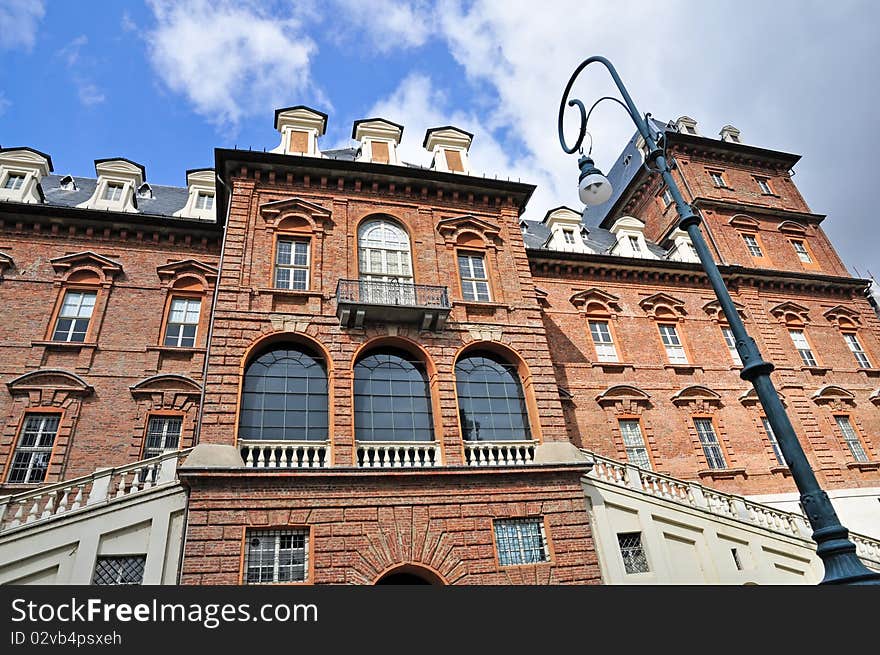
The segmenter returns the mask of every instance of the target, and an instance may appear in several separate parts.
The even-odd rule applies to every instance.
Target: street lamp
[[[604,100],[611,100],[621,105],[633,121],[645,142],[646,151],[645,166],[649,171],[660,174],[672,195],[679,219],[678,227],[687,232],[734,335],[743,366],[740,377],[752,383],[800,494],[801,503],[813,530],[812,537],[817,544],[817,554],[824,564],[825,576],[820,584],[880,584],[880,573],[871,572],[858,558],[855,545],[848,539],[848,530],[841,524],[827,495],[820,486],[808,462],[770,377],[774,367],[772,363],[763,360],[755,342],[748,334],[739,315],[699,228],[702,219],[684,199],[673,177],[665,155],[649,125],[650,113],[642,117],[612,64],[605,57],[593,56],[583,61],[573,73],[565,89],[559,109],[558,124],[560,144],[566,153],[571,154],[581,149],[590,115],[595,107]],[[583,102],[577,99],[567,100],[571,89],[581,71],[594,62],[604,65],[612,77],[624,101],[608,96],[602,97],[587,111]],[[611,185],[589,156],[581,156],[580,161],[579,197],[587,205],[599,205],[611,198]],[[563,129],[563,120],[567,101],[568,106],[579,108],[581,121],[578,139],[572,147],[567,146]]]

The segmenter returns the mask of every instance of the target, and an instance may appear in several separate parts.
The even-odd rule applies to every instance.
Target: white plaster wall
[[[0,534],[0,584],[91,584],[96,558],[100,555],[146,555],[143,584],[176,584],[182,543],[186,492],[178,484],[69,515],[38,524]]]

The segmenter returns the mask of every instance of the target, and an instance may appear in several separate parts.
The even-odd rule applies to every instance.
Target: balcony
[[[528,440],[523,441],[500,441],[496,442],[478,441],[464,441],[464,447],[467,466],[477,467],[482,466],[513,466],[530,464],[534,462],[536,441]]]
[[[340,279],[336,290],[337,315],[343,327],[362,328],[365,322],[387,322],[416,323],[420,325],[420,329],[439,331],[443,329],[450,311],[450,304],[446,286],[433,286],[385,281]]]

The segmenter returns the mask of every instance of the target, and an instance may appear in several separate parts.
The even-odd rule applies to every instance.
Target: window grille
[[[527,564],[549,561],[549,554],[543,521],[537,517],[530,519],[499,519],[494,522],[494,526],[498,553],[499,564],[503,566]]]
[[[146,555],[135,555],[133,556],[101,556],[97,558],[92,584],[99,585],[142,585]]]
[[[634,533],[619,533],[617,536],[620,550],[624,565],[625,570],[627,574],[645,573],[650,571],[644,549],[641,542],[641,533],[638,532]]]
[[[296,530],[268,530],[256,531],[248,530],[246,534],[247,543],[244,566],[245,570],[245,584],[259,584],[293,582],[302,582],[307,579],[308,563],[308,529]]]

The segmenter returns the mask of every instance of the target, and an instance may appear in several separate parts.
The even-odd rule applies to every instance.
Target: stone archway
[[[439,574],[426,567],[412,564],[403,564],[386,569],[374,582],[375,585],[445,585],[446,583]]]

